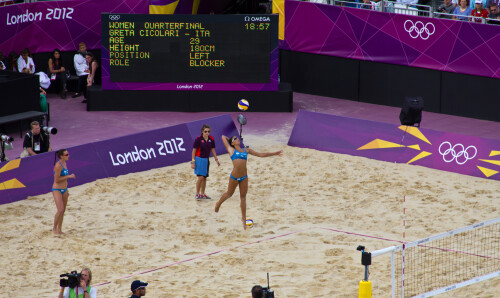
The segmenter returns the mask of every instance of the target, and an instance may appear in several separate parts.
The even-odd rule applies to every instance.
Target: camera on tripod
[[[68,277],[65,279],[60,279],[60,286],[63,287],[68,287],[73,288],[78,287],[81,276],[81,274],[76,271],[71,271],[71,273],[69,273],[61,274],[60,277]]]

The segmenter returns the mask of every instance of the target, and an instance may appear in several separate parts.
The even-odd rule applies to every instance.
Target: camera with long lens
[[[66,277],[66,279],[62,278],[61,280],[60,278],[60,285],[61,287],[65,287],[74,288],[78,286],[80,280],[81,274],[76,271],[71,271],[71,273],[69,273],[61,274],[60,277]]]
[[[274,298],[274,291],[270,289],[269,282],[269,273],[267,273],[267,287],[263,287],[263,298]]]
[[[0,134],[0,141],[2,142],[9,143],[14,141],[14,138],[12,137],[8,137],[10,136]]]
[[[43,127],[42,128],[42,129],[45,133],[50,134],[55,134],[53,135],[57,134],[58,130],[56,129],[58,128],[45,126]]]
[[[272,298],[276,297],[274,295],[274,291],[270,289],[267,287],[263,287],[263,298]]]

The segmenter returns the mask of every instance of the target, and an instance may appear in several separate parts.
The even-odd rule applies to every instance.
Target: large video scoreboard
[[[277,90],[278,46],[278,15],[152,15],[130,14],[102,14],[102,45],[103,89],[121,89],[192,90]]]

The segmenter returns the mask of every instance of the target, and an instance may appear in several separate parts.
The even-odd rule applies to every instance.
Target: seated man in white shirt
[[[35,65],[33,59],[29,56],[30,52],[28,48],[26,48],[21,51],[21,55],[17,60],[17,68],[19,72],[34,74],[35,72]]]
[[[85,43],[81,42],[79,45],[79,51],[75,54],[74,59],[74,65],[76,72],[77,76],[79,77],[77,91],[72,97],[73,98],[78,97],[85,93],[87,84],[87,77],[90,72],[88,64],[86,60],[85,56],[87,49]]]

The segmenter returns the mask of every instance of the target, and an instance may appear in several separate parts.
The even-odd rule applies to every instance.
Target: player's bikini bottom
[[[63,189],[58,189],[52,188],[52,191],[58,191],[62,194],[64,194],[68,189],[67,188]]]
[[[233,177],[230,173],[230,178],[238,182],[239,183],[241,182],[247,178],[248,178],[248,175],[246,175],[242,177],[237,178]]]

